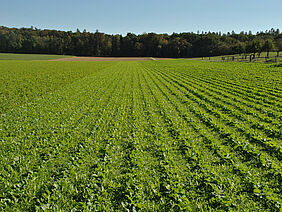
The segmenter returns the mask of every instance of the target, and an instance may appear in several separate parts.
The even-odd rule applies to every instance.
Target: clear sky
[[[282,0],[178,0],[0,0],[0,25],[10,27],[28,27],[33,26],[42,29],[54,29],[68,31],[75,31],[77,28],[81,30],[85,29],[91,32],[98,30],[109,34],[124,34],[131,32],[138,34],[145,32],[167,33],[178,32],[217,31],[226,32],[234,30],[236,32],[252,30],[252,32],[263,31],[273,28],[277,28],[282,29]]]

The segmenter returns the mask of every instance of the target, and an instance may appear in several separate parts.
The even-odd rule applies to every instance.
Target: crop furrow
[[[226,93],[226,91],[215,86],[208,86],[204,83],[199,80],[195,80],[195,79],[191,80],[191,76],[193,79],[193,75],[189,74],[190,78],[185,75],[183,78],[183,72],[180,77],[179,75],[175,73],[170,71],[162,71],[162,73],[166,72],[168,75],[168,73],[178,77],[182,79],[180,80],[184,82],[191,86],[196,85],[199,87],[205,88],[205,90],[209,90],[212,94],[216,94],[218,95],[225,100],[230,105],[236,108],[246,114],[258,118],[262,121],[269,123],[272,123],[280,127],[280,122],[277,120],[282,116],[278,116],[275,112],[260,108],[258,105],[247,103],[242,99],[239,99],[231,93]],[[254,109],[258,111],[260,112],[258,113],[257,113]]]
[[[209,82],[211,81],[225,88],[227,88],[241,91],[241,92],[249,94],[248,96],[255,99],[260,100],[261,100],[266,103],[272,103],[274,99],[274,101],[281,102],[281,100],[282,96],[276,93],[273,93],[269,95],[263,91],[261,92],[259,91],[257,87],[248,87],[240,84],[236,84],[231,82],[224,81],[217,78],[205,78],[205,82]],[[270,102],[267,101],[269,100]]]
[[[233,135],[232,138],[237,136],[234,136],[232,132],[231,134],[229,133],[225,134],[225,128],[221,129],[219,125],[213,124],[212,120],[210,117],[206,117],[206,115],[200,111],[197,107],[195,107],[192,105],[188,105],[188,109],[191,111],[203,121],[207,127],[211,128],[212,129],[216,132],[223,135],[222,136],[223,138],[228,137],[231,135]],[[178,87],[174,84],[170,84],[171,86],[166,85],[163,83],[164,86],[171,92],[173,96],[175,96],[182,102],[183,102],[186,106],[188,102],[194,103],[184,95],[181,93],[177,93],[181,91],[178,91],[178,89],[174,91],[171,90],[174,86]],[[250,156],[253,155],[253,157],[256,157],[261,154],[257,152],[256,154],[250,154]],[[242,146],[241,142],[238,142],[239,146]],[[250,147],[247,149],[252,149],[252,148],[251,144]],[[160,72],[159,74],[158,72],[158,76],[161,76]],[[278,167],[274,164],[273,163],[274,167]],[[170,83],[167,79],[166,81],[169,83]],[[233,146],[234,148],[234,143]],[[228,134],[229,136],[227,136]],[[235,140],[237,140],[236,138]],[[231,143],[232,145],[232,142]]]
[[[170,75],[177,79],[177,83],[184,88],[189,87],[194,88],[194,92],[199,91],[209,96],[209,98],[205,97],[205,100],[213,104],[217,107],[222,109],[222,111],[234,116],[236,118],[250,122],[259,122],[257,121],[249,118],[248,116],[252,116],[254,119],[258,119],[265,122],[265,116],[259,115],[252,112],[239,104],[233,104],[235,103],[230,100],[230,98],[226,98],[214,92],[214,89],[210,89],[209,87],[199,83],[193,81],[189,82],[189,83],[182,78],[177,75],[170,73]],[[261,123],[259,129],[263,129],[272,136],[279,137],[281,133],[280,134],[278,130],[268,129],[272,127],[270,126],[265,126]],[[278,121],[275,125],[278,127],[279,122]],[[266,120],[267,123],[270,120]],[[209,99],[211,98],[215,100],[213,100]],[[166,75],[168,74],[167,72]],[[241,112],[236,112],[239,111]]]
[[[192,83],[194,83],[200,86],[204,86],[213,93],[216,93],[226,98],[227,99],[231,99],[234,101],[239,103],[239,105],[241,104],[259,111],[261,113],[268,116],[268,119],[272,120],[275,122],[279,116],[281,120],[281,115],[275,111],[272,110],[273,106],[274,105],[269,105],[266,107],[262,107],[261,104],[257,104],[254,102],[249,102],[244,99],[244,95],[237,95],[232,92],[227,91],[224,87],[217,86],[217,85],[207,80],[201,79],[203,78],[195,77],[194,75],[186,73],[178,72],[182,76],[178,76],[180,77],[187,82],[194,84]],[[207,84],[209,86],[205,86]],[[263,116],[259,116],[262,117],[263,119]],[[174,75],[176,75],[175,72]],[[278,109],[277,106],[276,109]]]
[[[185,142],[184,147],[183,145],[183,141],[187,140],[184,138],[180,139],[179,137],[179,133],[177,127],[178,125],[173,123],[171,118],[166,117],[168,118],[165,118],[166,114],[170,113],[167,111],[162,112],[160,111],[162,116],[164,116],[164,120],[166,124],[167,122],[167,127],[171,133],[170,132],[171,136],[175,141],[178,146],[178,149],[183,149],[181,150],[185,151],[185,147],[187,144],[189,149],[192,148],[192,145]],[[223,208],[232,207],[230,202],[220,198],[216,198],[214,195],[218,194],[218,197],[222,196],[222,193],[220,196],[219,192],[218,187],[222,187],[222,185],[215,184],[215,185],[211,182],[205,182],[205,178],[201,178],[201,182],[198,184],[203,185],[202,183],[204,183],[204,185],[211,186],[212,184],[212,190],[209,191],[213,193],[207,195],[211,198],[215,198],[215,202],[211,202],[209,203],[217,205],[219,208]],[[211,178],[219,182],[222,180],[217,179],[216,175],[211,172],[208,172],[208,168],[201,169],[201,166],[199,162],[198,163],[196,158],[195,160],[195,154],[194,157],[195,152],[193,153],[193,150],[191,150],[192,152],[191,152],[185,156],[182,157],[186,157],[191,160],[188,162],[193,163],[196,168],[197,167],[194,171],[198,169],[203,170],[205,170],[205,174],[202,173],[205,177]],[[159,98],[159,94],[151,94]],[[160,101],[158,107],[162,107],[162,105]],[[210,173],[210,175],[206,175],[207,173]],[[147,78],[146,82],[150,80],[148,79]],[[152,77],[149,78],[152,79]],[[157,86],[157,84],[154,85]],[[192,157],[193,159],[190,158]]]
[[[182,84],[176,80],[166,75],[163,75],[169,78],[168,79],[173,81],[175,85],[179,85],[178,89],[189,99],[193,101],[203,108],[209,113],[212,115],[218,117],[216,118],[221,118],[222,121],[225,122],[232,127],[236,129],[249,139],[251,141],[260,145],[270,154],[275,154],[280,160],[282,155],[282,151],[280,147],[274,142],[273,142],[271,138],[267,138],[266,136],[262,135],[260,135],[257,133],[254,134],[251,129],[247,127],[247,125],[234,124],[233,120],[227,115],[221,113],[215,108],[211,105],[205,102],[211,100],[207,98],[199,92],[192,89],[187,86]],[[182,91],[181,87],[185,89],[185,91]],[[161,75],[162,73],[157,72]],[[186,92],[188,91],[189,93]]]
[[[270,198],[265,196],[264,201],[263,201],[265,206],[267,206],[267,204],[268,202],[271,206],[272,207],[277,209],[277,204],[278,204],[275,199],[275,201],[274,201]],[[254,183],[250,182],[249,182],[251,186],[252,184],[254,189],[256,188],[256,185]],[[253,190],[250,190],[249,192],[251,196],[255,197],[253,193],[252,192]],[[246,171],[242,170],[241,173],[246,173]],[[168,101],[173,102],[175,101],[168,99]],[[233,155],[228,153],[227,153],[227,155]],[[155,81],[156,85],[157,87],[159,84],[158,85]],[[246,179],[244,178],[243,180],[245,181]],[[194,121],[190,121],[190,123],[192,122]],[[278,175],[279,177],[279,173],[278,171]],[[281,180],[281,176],[280,174],[280,178]],[[166,95],[165,93],[162,94]],[[161,88],[160,90],[162,90]],[[181,112],[181,109],[180,110]]]
[[[183,76],[187,77],[188,78],[192,78],[199,81],[210,85],[210,87],[223,91],[236,97],[236,98],[240,98],[244,101],[246,105],[251,105],[256,109],[261,111],[266,110],[267,114],[271,115],[271,113],[275,113],[277,109],[277,113],[281,112],[282,105],[280,104],[276,101],[268,101],[262,98],[257,98],[253,95],[249,94],[248,91],[244,92],[239,88],[235,89],[235,88],[224,87],[226,86],[217,83],[217,81],[214,82],[210,80],[201,78],[187,73],[179,72]]]
[[[164,201],[166,198],[168,202],[162,210],[167,210],[173,207],[175,210],[184,209],[190,206],[189,201],[186,196],[188,192],[183,187],[183,183],[180,176],[184,174],[183,172],[186,168],[182,171],[175,162],[179,163],[179,159],[175,159],[179,157],[179,156],[174,155],[174,151],[172,148],[171,143],[172,141],[170,132],[165,128],[165,124],[162,118],[159,106],[156,101],[154,94],[145,77],[142,70],[142,75],[143,81],[142,98],[145,105],[145,111],[147,123],[149,123],[147,130],[148,135],[151,142],[148,147],[153,157],[157,159],[158,165],[156,168],[159,173],[160,179],[159,191],[162,197],[157,197],[158,201]],[[187,173],[185,174],[189,176],[191,174]]]

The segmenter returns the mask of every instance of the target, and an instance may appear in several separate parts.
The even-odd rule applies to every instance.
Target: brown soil
[[[165,60],[170,58],[161,58],[143,57],[70,57],[72,58],[67,58],[55,59],[51,61],[133,61],[150,60]]]

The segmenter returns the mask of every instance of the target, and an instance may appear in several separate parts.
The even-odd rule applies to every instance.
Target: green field
[[[51,60],[63,58],[71,57],[73,56],[57,55],[53,55],[35,54],[23,54],[5,53],[0,53],[0,60]]]
[[[282,197],[281,149],[282,97],[282,67],[260,63],[212,62],[179,60],[167,61],[91,62],[17,61],[0,61],[0,211],[7,211],[143,211],[281,211]]]

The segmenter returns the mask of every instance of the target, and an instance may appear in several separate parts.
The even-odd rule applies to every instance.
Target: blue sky
[[[81,30],[85,29],[91,32],[98,30],[109,34],[124,34],[131,32],[138,34],[145,32],[168,33],[178,32],[217,31],[226,32],[234,30],[236,32],[252,30],[252,32],[263,31],[273,28],[277,28],[282,29],[282,0],[173,0],[92,0],[23,0],[0,0],[0,25],[11,27],[28,27],[33,26],[42,29],[55,29],[69,31],[75,31],[77,28]]]

